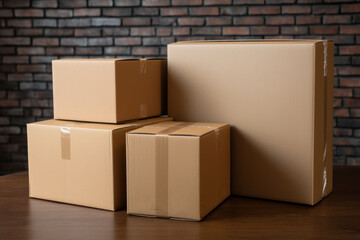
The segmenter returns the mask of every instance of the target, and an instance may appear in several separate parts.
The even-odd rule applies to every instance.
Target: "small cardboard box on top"
[[[175,122],[171,121],[150,125],[128,132],[126,137],[127,157],[127,214],[152,216],[199,221],[230,195],[230,128],[228,124],[205,123]]]
[[[168,45],[168,113],[178,121],[200,121],[225,122],[231,124],[231,194],[313,205],[332,192],[332,182],[333,76],[334,42],[324,40],[231,40],[229,41],[201,41],[172,43]]]
[[[61,59],[52,61],[53,79],[54,118],[57,119],[83,121],[92,122],[117,123],[125,121],[158,116],[165,114],[166,110],[164,108],[166,100],[166,60],[162,59]]]
[[[130,122],[122,124],[105,124],[78,122],[58,120],[49,120],[27,124],[28,138],[28,152],[30,197],[86,206],[114,211],[125,207],[126,203],[125,162],[126,157],[125,148],[125,133],[145,125],[173,119],[166,117],[160,117]]]

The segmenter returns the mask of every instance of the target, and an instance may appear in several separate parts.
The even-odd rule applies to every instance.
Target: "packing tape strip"
[[[155,215],[162,217],[169,217],[168,212],[168,175],[169,161],[168,156],[169,138],[169,134],[175,131],[185,127],[202,127],[215,128],[216,154],[218,154],[219,145],[219,136],[220,132],[218,128],[210,126],[195,126],[188,122],[184,122],[174,126],[164,125],[162,126],[170,127],[161,131],[156,134],[155,151]]]
[[[156,136],[155,161],[155,212],[157,216],[164,217],[168,217],[168,159],[168,135],[160,135]]]
[[[146,74],[147,68],[147,59],[143,58],[140,58],[139,61],[140,70],[140,74]]]
[[[62,127],[60,128],[61,134],[61,158],[65,160],[69,160],[71,159],[70,148],[70,128],[68,127]]]
[[[327,78],[327,61],[328,53],[327,55],[328,50],[328,46],[327,41],[323,41],[324,53],[324,67],[323,72],[324,70],[324,104],[324,143],[323,164],[323,169],[322,188],[322,195],[324,198],[326,194],[327,180],[327,169],[326,165],[327,155],[327,119],[328,115],[327,108],[327,104],[329,104],[327,101],[327,87],[328,83]]]

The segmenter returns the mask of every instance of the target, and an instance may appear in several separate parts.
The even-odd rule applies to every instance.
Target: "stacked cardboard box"
[[[65,59],[53,61],[54,115],[57,120],[50,120],[28,124],[28,150],[30,197],[45,199],[110,210],[116,210],[126,207],[125,188],[125,133],[142,126],[171,119],[166,117],[148,118],[162,115],[163,99],[162,94],[165,82],[166,72],[166,60],[128,59]],[[123,121],[127,123],[116,124]],[[135,119],[149,118],[143,120]]]
[[[168,83],[164,79],[165,60],[61,60],[53,62],[54,100],[54,115],[58,120],[51,120],[28,125],[30,196],[112,210],[116,210],[125,206],[125,174],[127,179],[127,210],[129,214],[200,220],[230,195],[230,156],[231,160],[231,194],[313,205],[332,192],[332,130],[333,42],[320,40],[262,40],[258,41],[207,41],[174,43],[168,46]],[[174,122],[169,118],[154,118],[121,124],[115,124],[123,121],[157,116],[164,112],[167,103],[169,115],[183,122]],[[168,85],[168,103],[165,99],[167,83]],[[125,172],[125,141],[127,151]],[[86,121],[76,122],[64,120]]]

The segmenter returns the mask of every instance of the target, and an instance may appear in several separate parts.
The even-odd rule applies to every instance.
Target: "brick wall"
[[[336,54],[335,61],[336,67],[334,111],[334,160],[335,164],[360,165],[360,5],[357,1],[333,0],[172,0],[0,0],[0,152],[0,174],[23,170],[27,168],[26,141],[26,123],[46,119],[52,117],[52,105],[51,60],[66,57],[97,57],[166,56],[166,44],[176,41],[199,39],[268,38],[306,38],[333,39],[336,44]]]

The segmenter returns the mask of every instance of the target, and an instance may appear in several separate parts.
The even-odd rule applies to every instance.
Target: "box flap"
[[[135,121],[119,124],[97,123],[82,122],[74,121],[59,120],[53,119],[41,121],[39,122],[31,123],[28,125],[37,125],[54,126],[61,127],[82,128],[86,128],[102,130],[107,130],[111,131],[113,130],[131,127],[138,126],[140,126],[148,124],[156,123],[160,121],[170,121],[173,119],[170,117],[159,117],[155,118],[151,118],[142,120]]]
[[[193,136],[201,136],[220,128],[229,125],[227,124],[213,123],[191,122],[184,122],[167,121],[159,123],[145,126],[141,128],[128,132],[130,134],[142,134],[165,135],[172,135]]]
[[[333,40],[309,39],[230,39],[228,40],[201,40],[185,41],[177,42],[169,44],[170,45],[178,45],[195,44],[199,44],[203,45],[204,44],[208,45],[217,44],[312,44],[320,42],[328,41],[332,41]]]

